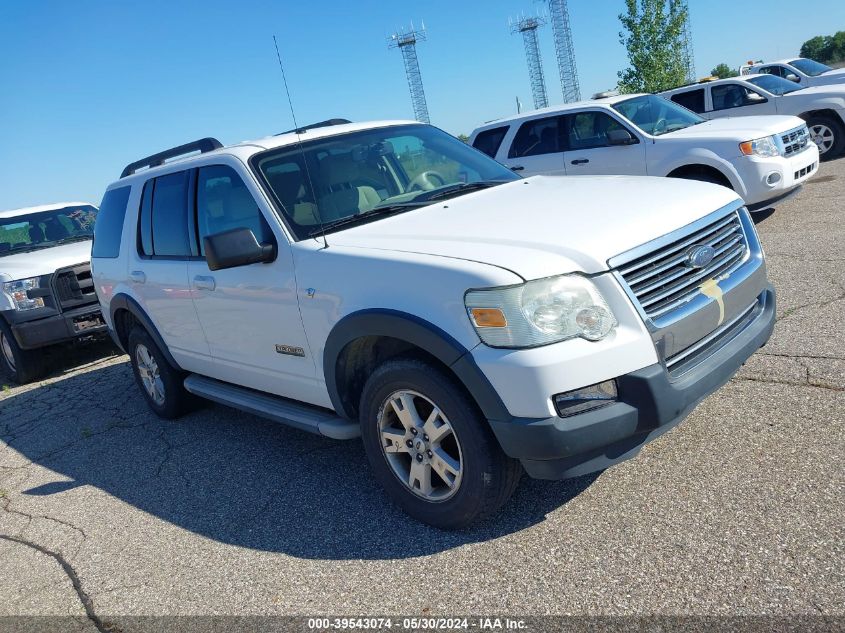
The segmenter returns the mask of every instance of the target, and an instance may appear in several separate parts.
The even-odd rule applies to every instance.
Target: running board
[[[190,374],[184,381],[184,388],[191,393],[209,400],[266,418],[301,430],[339,440],[353,439],[360,436],[360,426],[336,415],[330,411],[242,387],[195,374]]]

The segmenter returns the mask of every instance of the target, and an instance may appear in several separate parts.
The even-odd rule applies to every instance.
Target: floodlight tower
[[[568,103],[580,100],[580,90],[574,52],[572,33],[569,16],[567,0],[547,0],[552,26],[563,100]]]
[[[529,73],[530,82],[535,109],[543,108],[548,106],[548,100],[537,34],[537,29],[545,23],[545,19],[539,17],[524,17],[510,24],[511,34],[522,33]]]
[[[412,22],[410,30],[394,33],[388,40],[388,48],[398,48],[402,55],[412,103],[415,119],[424,123],[430,123],[429,115],[416,50],[416,43],[427,39],[424,23],[420,30],[415,29]]]
[[[696,78],[692,37],[689,6],[687,0],[680,1],[681,9],[685,11],[685,19],[683,25],[681,37],[682,39],[682,51],[684,64],[686,72],[686,78],[688,82],[694,82]]]

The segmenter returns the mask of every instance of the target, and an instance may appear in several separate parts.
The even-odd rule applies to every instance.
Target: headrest
[[[335,185],[349,183],[353,182],[359,175],[359,170],[357,164],[352,159],[351,154],[346,154],[337,156],[328,156],[321,161],[321,168],[324,175],[325,183],[330,187]]]

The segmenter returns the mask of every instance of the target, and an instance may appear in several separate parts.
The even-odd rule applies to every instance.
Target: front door
[[[262,209],[255,200],[263,200],[251,179],[243,179],[231,165],[211,165],[198,168],[196,191],[196,218],[201,258],[188,262],[188,273],[196,308],[213,360],[213,376],[222,380],[305,401],[318,402],[315,365],[308,346],[298,306],[296,281],[289,243],[270,209]],[[232,229],[250,228],[260,243],[276,243],[277,257],[272,263],[257,263],[211,272],[204,258],[203,237]]]
[[[768,98],[760,92],[756,91],[744,84],[729,82],[729,83],[714,85],[710,87],[712,110],[708,113],[710,118],[716,118],[740,116],[768,115],[777,113],[774,100]]]
[[[614,129],[628,129],[608,113],[598,110],[589,110],[566,115],[564,124],[567,150],[564,154],[564,162],[568,175],[607,175],[611,174],[632,175],[646,175],[645,145],[642,141],[629,145],[610,145],[607,138],[607,132]],[[629,130],[633,136],[639,140],[637,135]]]
[[[536,175],[565,175],[566,171],[563,160],[563,149],[561,145],[560,124],[562,117],[554,116],[528,120],[522,123],[514,137],[505,157],[501,162],[521,176],[526,177]]]

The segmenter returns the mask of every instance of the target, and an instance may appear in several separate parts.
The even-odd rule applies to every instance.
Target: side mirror
[[[790,73],[784,77],[788,80],[792,81],[796,83],[800,83],[800,79],[797,75]]]
[[[248,228],[236,228],[208,236],[203,239],[206,259],[209,269],[213,271],[241,266],[256,263],[266,263],[274,261],[276,257],[276,248],[274,244],[266,243],[259,244],[252,230]]]
[[[626,129],[614,129],[607,132],[607,140],[609,145],[614,146],[619,146],[630,145],[638,143],[637,139]]]
[[[764,97],[757,93],[753,92],[749,92],[745,97],[744,101],[744,105],[754,105],[766,102],[767,101]]]

